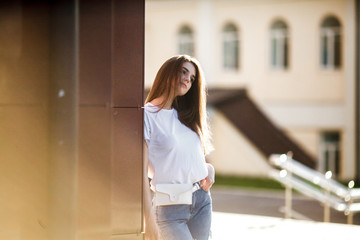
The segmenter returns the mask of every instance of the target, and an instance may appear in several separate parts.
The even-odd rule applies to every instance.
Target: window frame
[[[240,44],[239,31],[237,26],[233,23],[227,23],[223,26],[222,31],[222,66],[225,71],[238,71],[240,68]]]
[[[179,29],[179,30],[177,34],[178,45],[177,46],[178,50],[177,50],[179,54],[186,54],[184,55],[194,56],[195,54],[195,47],[194,32],[191,26],[187,24],[183,24]]]
[[[270,27],[270,65],[272,69],[285,70],[289,68],[289,28],[285,21],[280,19],[275,19],[272,23]],[[283,27],[279,27],[275,26],[275,25],[279,24],[284,26]]]
[[[340,176],[341,172],[341,168],[342,160],[341,156],[342,152],[341,147],[342,142],[341,131],[337,131],[324,131],[320,133],[320,138],[318,154],[319,154],[318,159],[319,157],[318,166],[318,171],[324,173],[327,171],[331,171],[334,177]]]
[[[322,69],[331,70],[336,70],[341,68],[342,66],[342,27],[340,22],[338,18],[334,16],[326,16],[323,20],[320,26],[320,65]],[[333,17],[339,25],[332,26],[324,26],[326,22]]]

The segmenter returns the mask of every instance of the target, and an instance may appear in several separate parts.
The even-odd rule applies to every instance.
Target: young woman
[[[209,239],[210,232],[212,204],[209,190],[214,182],[214,168],[205,161],[205,156],[212,148],[209,139],[210,134],[207,123],[206,104],[206,93],[203,73],[197,60],[187,55],[179,55],[169,59],[160,67],[145,103],[144,120],[144,136],[148,151],[148,176],[151,180],[151,189],[154,193],[153,201],[155,216],[161,239],[198,240]]]

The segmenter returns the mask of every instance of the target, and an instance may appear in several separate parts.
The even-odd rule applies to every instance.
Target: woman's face
[[[175,96],[182,96],[186,94],[189,90],[191,88],[192,84],[195,80],[196,75],[196,71],[194,66],[192,63],[188,62],[184,62],[182,66],[181,75],[180,79],[177,81],[175,87],[176,87],[175,92]]]

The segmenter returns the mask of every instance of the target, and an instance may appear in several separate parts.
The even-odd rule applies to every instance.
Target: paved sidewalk
[[[301,240],[356,240],[360,239],[360,218],[359,214],[354,216],[354,225],[350,225],[346,224],[346,216],[339,212],[335,211],[331,211],[331,223],[323,223],[323,208],[320,203],[299,194],[294,194],[293,205],[294,209],[299,213],[298,217],[302,220],[288,219],[283,219],[284,214],[281,211],[284,205],[284,191],[266,191],[248,190],[236,188],[230,188],[214,186],[211,191],[214,211],[212,228],[213,236],[213,240],[262,239],[273,239],[280,240],[284,239]]]
[[[358,240],[360,235],[360,227],[355,225],[350,225],[309,221],[287,219],[252,215],[215,212],[214,211],[212,228],[213,240],[262,240],[266,239],[287,240],[289,239],[294,240]]]
[[[263,216],[283,218],[284,216],[284,206],[285,202],[284,195],[284,191],[278,190],[251,190],[238,188],[234,188],[218,186],[214,186],[211,191],[213,202],[213,207],[214,211],[220,212],[235,213],[242,214]],[[297,193],[293,193],[292,209],[297,213],[295,218],[301,220],[308,220],[312,221],[323,222],[324,210],[322,204],[317,201]],[[330,222],[335,223],[340,223],[347,224],[347,216],[345,216],[343,212],[338,212],[331,208]],[[353,223],[360,226],[360,213],[354,215]]]

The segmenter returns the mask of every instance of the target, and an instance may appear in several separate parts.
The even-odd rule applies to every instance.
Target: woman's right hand
[[[211,188],[215,181],[215,170],[213,166],[211,164],[207,163],[208,175],[206,178],[200,181],[200,186],[206,191],[207,191]]]

